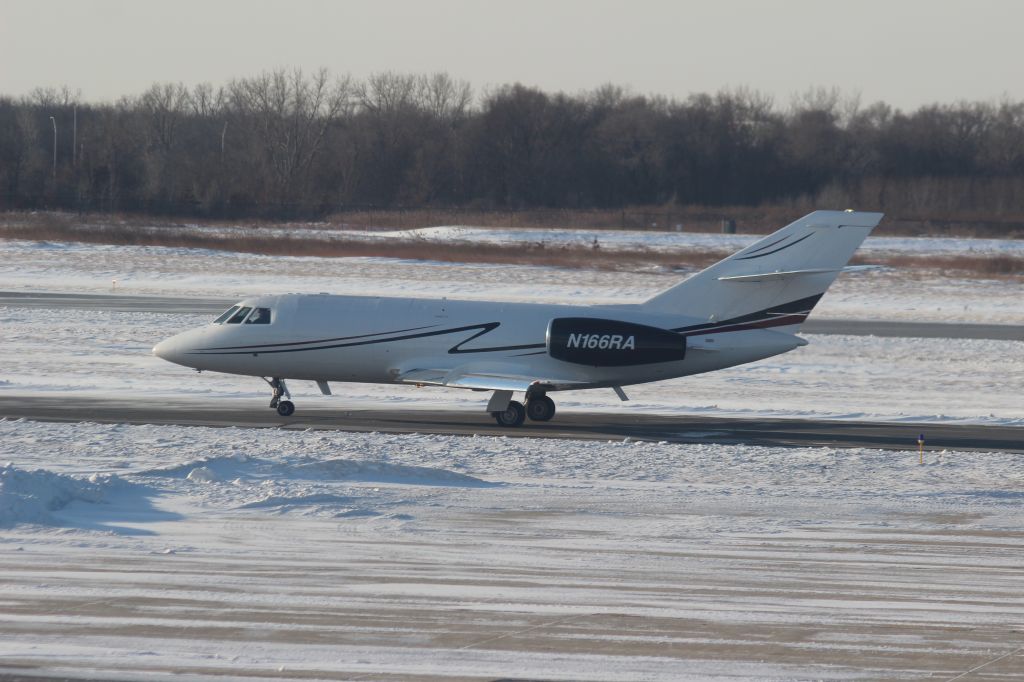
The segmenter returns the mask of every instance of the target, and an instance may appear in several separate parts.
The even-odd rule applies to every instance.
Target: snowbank
[[[678,680],[681,673],[726,679],[947,678],[1019,647],[1005,636],[1022,622],[1019,545],[1024,483],[1018,454],[959,452],[899,452],[612,441],[545,441],[517,438],[0,421],[0,455],[16,453],[22,468],[6,467],[0,477],[4,519],[74,518],[82,532],[66,533],[20,521],[0,534],[0,601],[4,612],[0,659],[54,677],[153,679],[173,673],[182,679],[229,680],[450,677],[600,680]],[[795,668],[764,665],[765,641]],[[148,494],[112,494],[120,481]],[[467,481],[503,480],[500,486],[465,485]],[[159,509],[148,505],[149,492],[159,496]]]
[[[139,473],[144,476],[182,478],[197,483],[210,483],[228,480],[236,482],[253,481],[269,482],[279,478],[308,481],[364,482],[430,486],[483,487],[495,484],[470,476],[442,469],[420,466],[395,464],[377,461],[336,458],[324,460],[304,457],[294,464],[237,453],[230,455],[204,457]]]
[[[86,480],[41,469],[29,470],[19,469],[9,462],[0,471],[0,526],[9,526],[21,523],[52,525],[59,524],[50,514],[75,501],[81,501],[94,504],[104,502],[110,491],[121,487],[125,484],[118,476],[110,474],[93,474]]]

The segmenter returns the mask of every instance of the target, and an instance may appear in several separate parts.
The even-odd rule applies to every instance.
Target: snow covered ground
[[[545,267],[445,263],[375,258],[329,258],[265,256],[181,248],[112,246],[0,240],[0,289],[109,292],[115,279],[121,293],[188,295],[226,297],[278,292],[301,292],[563,302],[616,303],[639,302],[681,280],[687,273],[665,272],[657,268],[634,272],[608,272]],[[822,318],[968,322],[1024,324],[1024,306],[1020,305],[1021,283],[1013,279],[951,279],[927,272],[880,269],[843,274],[813,313]],[[965,245],[961,251],[986,248],[977,243],[992,240],[954,240]],[[930,241],[920,240],[919,250]]]
[[[135,230],[156,234],[165,233],[208,235],[220,237],[302,238],[324,240],[363,240],[367,241],[412,240],[447,243],[460,242],[513,245],[520,244],[543,244],[548,247],[592,247],[596,239],[600,248],[614,250],[689,251],[738,251],[783,225],[765,225],[761,235],[688,232],[684,230],[605,230],[460,226],[456,225],[403,230],[355,230],[319,228],[315,225],[268,227],[178,225],[174,226],[134,226]],[[1024,240],[935,237],[875,237],[868,238],[861,253],[885,255],[899,254],[906,255],[1024,255]]]
[[[464,226],[447,226],[374,233],[360,232],[333,233],[366,238],[389,239],[419,239],[444,242],[452,240],[506,244],[533,244],[542,243],[548,246],[592,246],[596,239],[601,249],[677,251],[698,250],[736,252],[760,239],[765,235],[704,233],[665,231],[571,230],[514,228],[480,228]],[[1024,240],[954,238],[869,237],[859,251],[866,255],[964,255],[1024,255]],[[765,234],[783,226],[778,225],[767,228]],[[331,233],[323,231],[318,233],[326,235]]]
[[[505,678],[595,680],[948,678],[1017,649],[1024,608],[1019,559],[1022,477],[1017,457],[995,453],[930,453],[923,467],[912,452],[560,441],[557,448],[527,439],[326,433],[146,426],[52,424],[0,421],[0,447],[11,462],[0,471],[0,667],[91,678],[148,678],[173,672],[178,679],[409,679],[437,675],[471,679]],[[1020,662],[1009,660],[988,667],[1004,676]]]
[[[0,423],[0,501],[0,670],[107,679],[415,679],[683,680],[688,679],[947,679],[983,665],[970,679],[1011,679],[1019,673],[1024,602],[1019,552],[1024,533],[1019,455],[930,451],[923,466],[915,453],[850,450],[462,437],[20,422]],[[810,336],[810,346],[747,367],[629,389],[633,401],[621,405],[610,391],[565,393],[558,407],[741,415],[1023,423],[1024,355],[1013,341]],[[224,296],[280,290],[594,302],[639,300],[679,279],[677,273],[616,273],[358,259],[275,258],[194,250],[0,242],[0,289],[104,292],[116,278],[120,292]],[[190,397],[200,402],[247,395],[264,410],[265,388],[254,379],[195,373],[150,357],[155,341],[208,320],[208,316],[0,307],[0,391],[10,395]],[[884,270],[846,275],[814,313],[837,317],[1023,323],[1018,284],[1006,281],[953,282]],[[320,397],[313,386],[295,382],[298,406],[309,400],[482,410],[478,396],[465,392],[355,385],[341,397]]]

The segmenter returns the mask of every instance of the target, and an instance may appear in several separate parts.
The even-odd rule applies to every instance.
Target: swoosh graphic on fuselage
[[[446,352],[455,354],[490,352],[544,348],[546,344],[528,344],[479,348],[461,348],[466,344],[492,331],[500,326],[501,322],[488,322],[445,329],[372,339],[353,341],[349,340],[395,333],[397,332],[385,332],[318,341],[309,341],[289,343],[270,344],[259,346],[214,348],[198,349],[189,353],[197,355],[228,355],[269,354],[323,350],[361,346],[446,335],[468,331],[478,332],[454,345]],[[295,346],[301,344],[311,344],[300,348],[280,348],[277,346]],[[349,342],[341,343],[328,343],[335,340]]]
[[[251,349],[272,348],[286,346],[291,346],[317,344],[365,338],[387,334],[393,334],[431,328],[439,325],[428,325],[422,326],[376,333],[305,341],[288,342],[239,346],[217,347],[198,349],[196,350],[200,351],[233,350],[243,350]]]
[[[755,312],[720,321],[670,329],[672,331],[689,336],[776,326],[783,326],[800,323],[804,320],[823,295],[815,295]]]

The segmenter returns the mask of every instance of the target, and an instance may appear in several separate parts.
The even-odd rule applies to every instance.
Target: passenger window
[[[239,306],[233,306],[219,316],[213,323],[218,324],[222,323],[234,314],[239,308]]]
[[[247,307],[241,307],[229,320],[228,318],[227,324],[237,324],[241,323],[252,309],[253,308]]]
[[[271,312],[269,308],[255,308],[245,323],[248,324],[270,324]]]

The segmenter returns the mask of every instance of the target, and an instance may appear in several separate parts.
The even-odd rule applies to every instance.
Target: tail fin
[[[842,211],[815,211],[657,295],[641,305],[645,311],[686,316],[706,320],[714,326],[729,325],[787,327],[794,333],[867,236],[883,217],[881,213]]]

